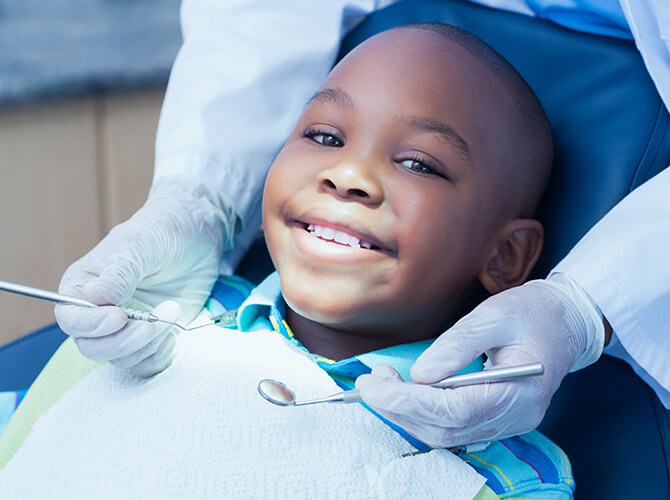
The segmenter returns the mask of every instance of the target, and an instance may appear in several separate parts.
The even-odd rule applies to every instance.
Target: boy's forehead
[[[423,110],[426,117],[442,119],[445,113],[452,119],[460,117],[476,128],[484,121],[489,124],[507,119],[510,103],[508,91],[495,73],[480,59],[459,43],[440,33],[428,30],[408,27],[389,30],[373,36],[358,46],[336,65],[326,79],[317,93],[317,100],[322,98],[339,105],[357,105],[358,89],[362,99],[379,101],[384,112],[397,112],[404,107]],[[337,89],[337,95],[325,94],[333,89]]]
[[[335,66],[322,85],[320,89],[336,87],[346,90],[370,85],[379,87],[379,93],[390,92],[400,99],[415,99],[423,101],[427,105],[437,105],[441,102],[452,103],[455,99],[464,102],[463,111],[469,111],[468,107],[476,102],[478,107],[489,107],[488,113],[496,114],[493,108],[500,108],[504,105],[506,90],[498,78],[485,63],[457,42],[441,34],[428,30],[408,27],[392,29],[373,36],[358,46]]]
[[[390,66],[396,69],[399,77],[404,72],[422,70],[428,72],[434,72],[448,67],[453,70],[470,71],[478,66],[483,66],[481,62],[456,42],[441,34],[427,30],[408,27],[388,30],[378,34],[364,41],[347,55],[333,70],[329,76],[336,76],[340,78],[355,78],[357,69],[377,64]],[[417,79],[426,75],[414,74]]]

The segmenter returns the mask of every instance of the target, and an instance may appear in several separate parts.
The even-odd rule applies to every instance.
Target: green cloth
[[[473,499],[474,500],[499,500],[499,498],[488,486],[484,485]]]
[[[89,360],[80,354],[73,340],[69,338],[64,341],[36,379],[0,437],[0,470],[8,463],[22,444],[36,420],[68,390],[74,386],[79,380],[95,368],[104,364]]]

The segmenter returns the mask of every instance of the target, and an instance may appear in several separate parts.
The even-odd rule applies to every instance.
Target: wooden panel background
[[[163,90],[117,96],[111,96],[19,108],[0,110],[0,279],[55,290],[66,267],[88,251],[116,224],[128,218],[145,200],[151,181],[153,166],[155,134]],[[0,346],[53,321],[53,304],[0,292]]]

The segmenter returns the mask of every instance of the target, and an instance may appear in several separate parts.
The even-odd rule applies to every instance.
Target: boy
[[[38,467],[44,490],[76,486],[74,497],[93,493],[122,496],[144,493],[197,497],[238,496],[441,496],[451,498],[484,498],[492,492],[518,498],[570,498],[572,489],[569,467],[561,451],[536,433],[496,443],[483,453],[463,455],[481,476],[443,449],[406,458],[417,448],[429,450],[404,432],[402,439],[359,405],[282,409],[250,397],[250,384],[266,377],[282,379],[306,398],[336,388],[321,366],[343,387],[383,359],[404,375],[412,361],[481,287],[491,294],[522,283],[541,254],[543,227],[531,218],[548,177],[552,159],[551,131],[538,101],[512,68],[478,39],[458,29],[425,23],[386,31],[364,43],[337,65],[307,106],[269,172],[264,193],[263,222],[267,245],[277,272],[255,289],[236,314],[238,329],[254,333],[244,335],[215,328],[182,335],[174,364],[151,380],[138,380],[106,365],[92,370],[42,416],[23,446],[0,475],[2,491],[20,488],[34,461],[67,443],[73,451],[63,468],[51,461]],[[167,320],[178,314],[166,303],[154,312]],[[165,401],[179,395],[179,405],[171,404],[165,417]]]

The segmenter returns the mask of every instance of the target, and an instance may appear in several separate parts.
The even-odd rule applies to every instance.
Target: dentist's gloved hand
[[[162,323],[129,320],[117,305],[148,311],[170,299],[178,303],[181,310],[180,322],[186,324],[194,318],[203,306],[217,277],[225,243],[230,241],[235,217],[232,211],[221,208],[224,204],[204,187],[191,184],[186,179],[166,177],[155,183],[146,204],[127,221],[115,227],[93,250],[69,267],[62,277],[59,289],[61,293],[83,298],[95,304],[110,307],[91,308],[59,304],[54,311],[60,328],[73,337],[82,355],[96,361],[106,360],[139,376],[150,376],[166,368],[171,361],[174,347],[174,334],[169,334],[170,326]]]
[[[603,319],[596,306],[583,289],[566,275],[556,274],[545,280],[537,280],[500,293],[486,300],[437,339],[419,358],[410,371],[416,384],[404,383],[396,371],[387,365],[376,366],[371,375],[360,376],[356,383],[365,402],[380,413],[428,445],[435,447],[448,447],[504,438],[534,430],[541,421],[553,395],[568,372],[580,369],[596,361],[602,352],[604,340]],[[545,372],[542,376],[492,384],[476,385],[444,390],[422,385],[436,382],[459,371],[483,352],[489,357],[484,369],[540,362],[544,364]]]

